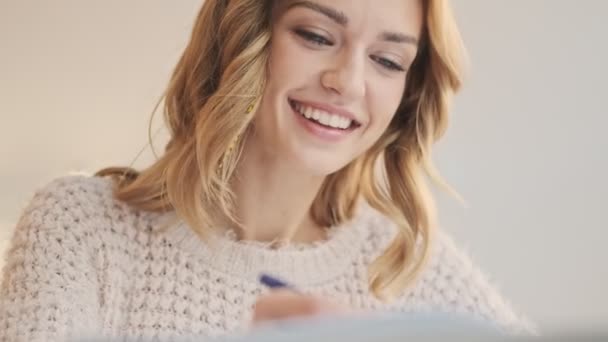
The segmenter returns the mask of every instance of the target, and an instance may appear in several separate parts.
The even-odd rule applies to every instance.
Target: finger
[[[266,321],[317,315],[326,312],[330,311],[330,306],[323,301],[313,297],[294,293],[288,290],[281,289],[270,293],[270,294],[262,297],[257,301],[255,305],[253,321],[256,322]]]

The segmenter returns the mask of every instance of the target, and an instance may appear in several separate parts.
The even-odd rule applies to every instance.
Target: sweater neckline
[[[165,235],[170,242],[188,254],[198,262],[202,263],[219,272],[235,277],[252,281],[256,281],[261,273],[265,273],[282,278],[296,286],[309,286],[327,282],[345,273],[360,252],[365,235],[363,229],[364,225],[357,216],[351,220],[341,225],[328,228],[326,239],[312,243],[296,243],[274,248],[263,242],[236,240],[233,234],[225,233],[210,232],[204,240],[192,229],[182,221]]]

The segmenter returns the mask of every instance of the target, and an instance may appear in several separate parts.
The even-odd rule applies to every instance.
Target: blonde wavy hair
[[[140,171],[127,167],[110,167],[97,172],[98,176],[112,176],[116,179],[115,197],[140,210],[159,212],[173,211],[204,239],[210,228],[228,220],[238,226],[232,206],[234,197],[229,184],[256,110],[248,111],[252,103],[256,109],[264,88],[271,36],[273,0],[205,0],[196,20],[190,40],[175,69],[163,98],[165,119],[170,132],[170,139],[163,154],[150,166]],[[426,175],[443,187],[450,188],[440,178],[430,159],[432,144],[442,136],[447,126],[451,97],[461,86],[464,49],[447,0],[422,0],[425,19],[417,55],[410,69],[402,102],[387,130],[370,149],[342,169],[327,177],[311,208],[311,216],[317,224],[326,227],[338,225],[354,218],[357,199],[364,199],[371,206],[391,219],[399,228],[396,237],[385,251],[369,267],[369,287],[378,298],[391,298],[401,293],[420,272],[429,254],[435,221],[435,207],[426,182]]]

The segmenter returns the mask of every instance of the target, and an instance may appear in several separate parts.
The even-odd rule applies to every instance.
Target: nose
[[[352,100],[360,98],[365,95],[365,74],[363,58],[360,58],[351,52],[343,52],[332,61],[332,65],[324,70],[321,76],[321,85],[327,90],[337,94],[348,100]]]

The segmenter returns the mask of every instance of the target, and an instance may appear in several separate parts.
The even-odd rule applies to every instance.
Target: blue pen
[[[274,277],[267,274],[261,274],[259,278],[260,283],[272,289],[277,289],[284,288],[296,291],[295,287],[287,283],[286,282]]]

